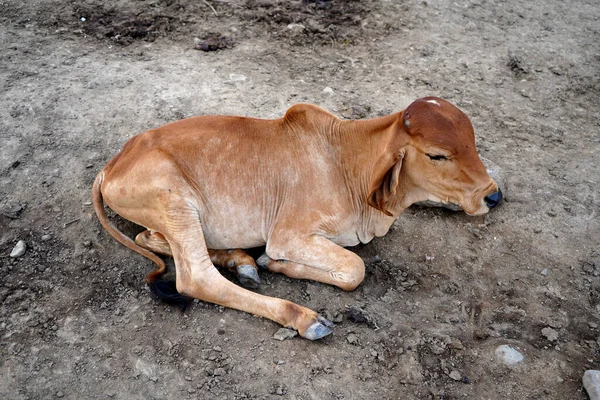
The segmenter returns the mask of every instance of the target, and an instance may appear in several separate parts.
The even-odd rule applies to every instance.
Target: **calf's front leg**
[[[303,337],[313,340],[321,338],[331,333],[332,323],[319,317],[315,311],[288,301],[259,294],[245,289],[232,283],[220,274],[211,261],[202,230],[199,217],[196,210],[183,201],[173,200],[168,201],[167,221],[162,232],[169,244],[174,258],[176,269],[176,283],[177,291],[190,297],[251,313],[255,315],[270,319],[284,326],[296,329]]]
[[[329,284],[339,287],[344,290],[353,290],[363,281],[365,273],[365,266],[363,260],[356,254],[334,243],[322,236],[317,235],[297,236],[291,232],[282,231],[274,233],[267,244],[266,253],[257,260],[257,264],[274,272],[280,272],[291,278],[300,279],[307,279]]]

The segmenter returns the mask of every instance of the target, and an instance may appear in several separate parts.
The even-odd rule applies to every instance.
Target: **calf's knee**
[[[335,278],[339,283],[337,286],[346,291],[350,291],[354,290],[361,284],[364,279],[365,274],[365,270],[364,265],[362,265],[337,274],[333,273]]]

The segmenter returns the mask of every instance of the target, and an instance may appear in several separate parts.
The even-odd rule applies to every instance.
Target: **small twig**
[[[206,0],[203,0],[204,3],[210,7],[215,15],[216,16],[218,16],[218,14],[214,7]]]
[[[79,218],[72,220],[63,224],[63,228],[65,228],[70,225],[74,223],[79,221],[81,219]]]

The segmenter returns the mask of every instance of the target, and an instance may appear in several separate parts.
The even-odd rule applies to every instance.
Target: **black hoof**
[[[193,301],[193,298],[188,297],[181,294],[177,292],[176,285],[175,281],[165,280],[157,280],[150,283],[149,284],[152,293],[161,301],[168,304],[177,306],[183,311],[185,311]]]
[[[318,321],[314,323],[306,330],[302,336],[303,337],[310,340],[317,340],[322,338],[332,333],[333,331],[332,329],[334,325],[333,323],[324,318],[319,316]]]
[[[260,285],[260,279],[257,271],[255,267],[251,265],[241,265],[237,267],[237,271],[238,279],[242,286],[252,289],[257,289]]]

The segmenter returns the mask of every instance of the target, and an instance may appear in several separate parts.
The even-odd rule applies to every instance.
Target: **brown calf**
[[[352,291],[363,281],[365,266],[361,258],[343,247],[369,242],[373,237],[384,235],[400,212],[415,202],[427,200],[457,204],[470,215],[484,214],[502,199],[496,183],[488,175],[476,151],[473,128],[467,116],[450,103],[438,98],[424,98],[414,102],[404,111],[376,119],[344,121],[314,105],[301,104],[291,107],[282,119],[266,120],[227,116],[203,116],[178,121],[133,137],[97,176],[93,186],[94,208],[104,228],[121,243],[154,261],[160,267],[147,278],[151,282],[164,272],[164,263],[154,252],[173,256],[176,267],[176,289],[181,294],[265,317],[298,331],[304,338],[317,339],[331,333],[331,325],[314,311],[288,301],[259,294],[236,285],[223,277],[214,264],[230,267],[247,286],[256,287],[259,281],[254,261],[240,249],[266,245],[266,253],[256,261],[260,265],[293,278],[314,280]],[[103,202],[123,217],[147,228],[133,241],[121,233],[107,220]]]

